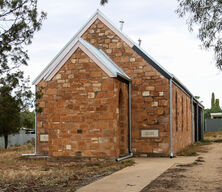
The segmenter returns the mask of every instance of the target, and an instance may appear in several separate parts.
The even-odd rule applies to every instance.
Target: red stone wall
[[[176,153],[183,148],[191,144],[192,142],[192,118],[191,99],[184,92],[175,85],[173,83],[173,152]]]
[[[128,98],[128,93],[125,84],[113,78],[108,77],[85,53],[78,49],[58,72],[51,81],[47,82],[43,81],[38,84],[38,88],[43,87],[44,96],[39,100],[40,104],[44,109],[42,113],[37,115],[37,119],[38,123],[37,128],[37,144],[38,146],[37,153],[42,155],[47,154],[50,156],[62,156],[105,157],[118,157],[120,152],[119,148],[118,117],[118,104],[119,92],[121,88],[124,97]],[[39,136],[41,134],[48,134],[48,142],[41,142]],[[126,115],[128,109],[124,108],[123,115]]]
[[[82,51],[78,50],[66,63],[54,78],[49,82],[42,82],[37,87],[44,86],[44,96],[40,102],[44,108],[44,112],[37,117],[38,125],[38,154],[48,154],[52,156],[98,156],[96,157],[104,156],[117,157],[128,153],[128,85],[114,78],[110,78],[87,57]],[[163,76],[148,63],[106,26],[101,21],[96,20],[88,30],[81,37],[97,47],[101,47],[104,52],[117,64],[125,71],[132,81],[132,144],[134,155],[148,154],[169,155],[170,149],[170,123],[169,80]],[[183,108],[187,108],[190,102],[180,89],[173,85],[173,130],[174,138],[173,140],[174,152],[191,143],[191,112],[185,109],[182,116],[182,104],[181,97],[184,97]],[[158,137],[152,138],[143,138],[140,133],[144,130],[158,130]],[[178,93],[178,121],[176,127],[175,104],[175,99],[176,90]],[[39,134],[49,133],[49,142],[39,142]],[[82,130],[82,134],[77,134],[78,130]],[[186,120],[182,118],[186,116]]]
[[[82,37],[95,46],[100,46],[114,62],[120,66],[132,79],[132,142],[133,150],[135,154],[147,153],[168,154],[169,152],[169,103],[169,81],[164,77],[133,50],[105,25],[101,21],[97,20],[85,33]],[[159,129],[159,138],[141,138],[141,130],[145,129]]]

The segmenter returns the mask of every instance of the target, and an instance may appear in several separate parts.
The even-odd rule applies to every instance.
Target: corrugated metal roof
[[[57,68],[62,61],[65,56],[70,52],[73,47],[77,44],[78,48],[79,46],[78,42],[79,43],[87,49],[93,56],[97,58],[102,65],[102,70],[107,71],[113,75],[110,76],[115,77],[120,76],[128,81],[130,81],[130,77],[116,64],[102,51],[102,49],[95,47],[85,40],[81,38],[77,38],[79,39],[75,41],[76,42],[71,44],[74,46],[69,46],[64,53],[60,57],[57,62],[44,77],[45,80],[49,79],[47,78],[51,79],[50,76],[54,71],[55,70],[59,70],[59,68]]]
[[[108,55],[105,54],[101,48],[97,48],[93,46],[93,45],[81,38],[79,38],[79,41],[98,59],[102,63],[117,77],[119,75],[124,78],[128,80],[130,80],[130,77],[116,64],[111,59]]]
[[[54,69],[56,65],[57,67],[58,61],[56,60],[62,60],[66,54],[74,45],[78,39],[86,29],[85,29],[90,22],[100,17],[104,18],[110,25],[112,25],[115,30],[124,37],[125,40],[127,40],[130,47],[133,48],[132,46],[136,47],[139,50],[145,55],[152,60],[155,65],[159,68],[160,68],[162,72],[166,73],[169,76],[173,76],[167,70],[156,61],[146,52],[140,47],[131,39],[123,32],[118,29],[112,22],[109,18],[107,18],[98,8],[94,15],[87,21],[87,22],[74,36],[65,46],[53,59],[45,68],[37,77],[33,82],[33,84],[36,84],[44,73],[48,73],[44,75],[50,74]],[[50,69],[48,72],[47,70],[50,68]]]
[[[162,65],[155,60],[144,50],[136,43],[126,34],[115,26],[115,24],[108,18],[107,18],[98,8],[97,13],[110,23],[116,30],[120,33],[132,44],[131,47],[132,49],[133,47],[134,46],[142,52],[148,57],[163,71],[169,76],[171,77],[173,75],[167,71]]]
[[[97,19],[101,19],[109,24],[112,29],[113,30],[118,33],[123,40],[135,51],[140,55],[149,63],[162,74],[166,77],[166,78],[175,80],[189,95],[193,97],[191,93],[174,75],[170,73],[162,66],[156,61],[145,51],[136,43],[132,40],[125,34],[116,27],[101,11],[97,9],[96,13],[92,16],[82,28],[77,33],[66,45],[52,61],[33,82],[33,84],[37,84],[42,77],[40,76],[46,75],[44,74],[48,73],[54,69],[53,65],[57,65],[58,62],[55,61],[60,60],[61,60],[67,52],[67,50],[70,50],[73,45],[78,39],[86,30],[90,25],[92,23]],[[111,69],[115,71],[120,71],[120,73],[118,72],[120,76],[123,74],[116,64],[114,65],[110,65],[111,61],[110,63],[106,62],[110,68],[111,71]],[[105,57],[101,56],[103,54],[101,49],[100,53],[101,59]],[[123,77],[125,77],[130,78],[124,74]],[[195,101],[201,105],[198,101],[194,99]],[[118,67],[114,67],[115,65]]]

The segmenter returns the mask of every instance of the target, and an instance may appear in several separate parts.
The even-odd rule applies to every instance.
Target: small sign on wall
[[[41,134],[40,137],[40,142],[48,142],[48,134]]]
[[[141,132],[141,137],[144,138],[158,138],[159,136],[159,129],[142,129]]]

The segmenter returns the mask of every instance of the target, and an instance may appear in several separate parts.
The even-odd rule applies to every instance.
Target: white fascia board
[[[53,59],[44,69],[31,84],[36,85],[44,78],[44,76],[50,72],[54,65],[57,65],[58,62],[61,61],[68,51],[70,50],[77,39],[82,36],[89,27],[94,23],[97,18],[99,19],[116,34],[132,48],[134,44],[127,36],[127,35],[124,34],[113,24],[112,23],[102,12],[97,9],[96,13],[90,18],[87,22],[75,35],[64,47]]]
[[[121,69],[123,68],[121,68],[109,57],[105,53],[102,49],[99,50],[100,54],[101,54],[105,57],[107,61],[109,61],[114,68],[115,68],[115,72],[119,74],[119,75],[124,77],[125,78],[129,80],[131,78]]]
[[[52,78],[65,63],[76,50],[79,46],[79,45],[78,41],[76,41],[72,48],[70,50],[66,50],[66,54],[65,52],[62,58],[61,56],[61,60],[57,61],[57,63],[53,66],[52,67],[47,73],[44,77],[44,80],[48,81],[52,79]]]
[[[82,36],[85,32],[95,21],[97,19],[101,20],[104,24],[108,27],[126,43],[130,47],[137,46],[142,52],[148,56],[167,73],[171,76],[173,75],[171,74],[157,62],[152,58],[151,58],[147,52],[142,49],[125,34],[116,27],[100,10],[97,10],[96,12],[87,22],[76,34],[66,45],[54,58],[37,77],[32,83],[36,85],[43,79],[46,74],[50,74],[50,70],[51,72],[53,67],[55,69],[58,64],[72,48],[73,44],[78,40],[78,38]]]
[[[99,54],[96,54],[89,49],[89,47],[84,46],[86,45],[81,44],[80,47],[97,65],[110,77],[115,77],[117,76],[114,71],[109,68],[105,65],[103,60],[97,55]]]
[[[58,62],[56,66],[55,66],[48,72],[44,78],[44,80],[49,81],[50,81],[61,68],[65,63],[78,48],[79,48],[87,55],[110,77],[115,77],[118,75],[105,65],[104,64],[102,59],[96,54],[90,50],[88,46],[87,46],[79,39],[71,49],[66,54],[61,61]]]
[[[44,69],[34,80],[32,83],[33,85],[37,85],[43,78],[51,69],[55,64],[56,63],[58,63],[64,56],[68,49],[69,50],[70,50],[75,42],[76,42],[78,38],[82,36],[85,32],[95,21],[98,17],[98,9],[94,15],[90,17],[90,18],[86,23],[86,24],[81,27],[81,28],[73,37],[63,48],[53,59]]]
[[[79,40],[83,45],[89,49],[91,53],[99,59],[105,66],[110,71],[117,76],[119,74],[121,74],[121,76],[125,76],[125,78],[130,79],[122,69],[116,64],[115,63],[112,59],[105,54],[102,49],[98,48],[95,47],[83,39],[81,38],[79,38]]]

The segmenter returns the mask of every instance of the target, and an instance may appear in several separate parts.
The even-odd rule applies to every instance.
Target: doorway
[[[122,89],[120,89],[119,94],[119,144],[120,156],[124,156],[124,155],[128,154],[128,98],[126,98],[124,97]]]

